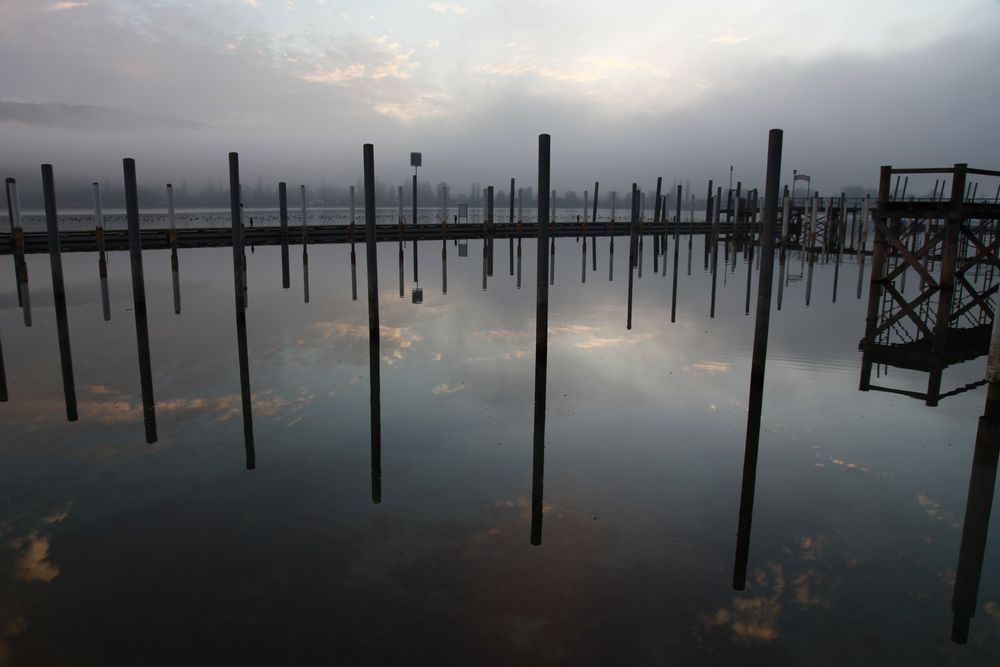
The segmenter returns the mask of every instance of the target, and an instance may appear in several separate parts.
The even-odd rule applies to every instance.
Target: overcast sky
[[[512,176],[529,185],[536,179],[537,134],[548,131],[553,137],[553,185],[582,191],[598,179],[614,188],[635,181],[689,179],[700,193],[707,178],[726,181],[731,163],[738,178],[757,186],[762,181],[768,128],[785,129],[785,181],[793,168],[811,174],[822,192],[853,184],[875,185],[879,165],[934,166],[962,161],[988,168],[1000,168],[1000,67],[1000,3],[996,0],[860,0],[779,2],[743,0],[723,2],[474,1],[438,2],[299,0],[85,1],[3,0],[0,9],[0,172],[37,180],[38,164],[51,161],[61,179],[121,179],[121,157],[137,158],[140,181],[226,179],[226,152],[240,151],[244,181],[353,182],[360,176],[362,143],[375,143],[377,177],[390,182],[407,177],[409,150],[424,151],[421,179],[450,181],[461,192],[473,181],[503,185]]]

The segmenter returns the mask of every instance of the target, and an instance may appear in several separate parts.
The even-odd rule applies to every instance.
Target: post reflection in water
[[[352,240],[351,245],[350,257],[351,273],[352,300],[357,302],[357,277],[355,244]]]
[[[235,302],[238,351],[246,466],[247,470],[255,468],[255,451],[252,416],[252,405],[250,387],[246,316],[246,288],[243,268],[244,262],[243,233],[241,221],[239,168],[238,153],[229,153],[230,191]]]
[[[0,402],[4,402],[8,401],[8,392],[5,367],[3,355],[2,340],[2,332],[0,332]]]
[[[521,238],[518,236],[517,247],[516,276],[516,289],[521,290],[521,271],[522,261],[521,242]]]
[[[404,286],[404,245],[402,240],[400,240],[398,250],[398,295],[401,299],[405,297]]]
[[[614,236],[609,237],[609,281],[613,281],[613,273],[614,265],[613,261],[614,257]]]
[[[447,245],[446,241],[442,241],[442,294],[447,294]]]
[[[489,240],[485,237],[483,241],[482,264],[482,285],[481,290],[486,291],[487,290],[488,268],[488,252]]]
[[[636,233],[638,222],[638,210],[639,210],[637,186],[633,182],[632,189],[630,235],[629,269],[627,307],[627,315],[626,328],[631,331],[632,325],[632,314],[633,292],[634,273],[637,263],[637,252],[639,248],[636,238]]]
[[[956,643],[965,644],[968,639],[971,618],[975,615],[986,546],[1000,451],[1000,322],[995,317],[987,373],[988,385],[986,401],[983,414],[979,419],[970,479],[951,608],[954,614],[951,638]]]
[[[542,133],[539,137],[538,177],[538,230],[536,320],[536,343],[532,475],[531,520],[530,544],[540,546],[542,535],[545,421],[546,413],[548,291],[547,263],[544,251],[548,242],[550,173],[550,136]]]
[[[760,270],[751,373],[749,404],[739,516],[737,543],[733,579],[733,587],[737,590],[745,590],[760,434],[769,323],[774,255],[774,233],[777,213],[776,206],[779,181],[782,143],[782,130],[770,130],[769,136],[765,194],[765,208],[762,221],[762,261]]]
[[[549,284],[554,286],[555,262],[555,249],[556,245],[555,241],[555,237],[553,237],[550,242],[550,252],[549,275]]]
[[[366,259],[368,298],[370,395],[371,466],[372,502],[381,503],[381,431],[380,408],[380,369],[379,312],[377,262],[374,157],[372,144],[364,144],[363,149],[365,221],[366,227]]]

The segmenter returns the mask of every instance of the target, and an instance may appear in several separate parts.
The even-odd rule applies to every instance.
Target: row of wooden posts
[[[143,400],[148,441],[156,440],[155,416],[152,409],[152,392],[148,356],[148,339],[141,334],[146,328],[145,297],[143,283],[137,189],[133,162],[125,162],[126,215],[135,307],[142,385],[149,390]],[[77,417],[61,264],[61,235],[58,230],[53,173],[51,165],[44,165],[42,169],[48,248],[53,274],[53,286],[67,406],[67,415],[72,421]],[[746,310],[749,314],[751,278],[755,244],[760,244],[762,238],[756,218],[760,203],[755,190],[743,201],[739,182],[736,189],[728,195],[730,203],[734,202],[735,211],[727,211],[727,217],[732,216],[725,242],[727,261],[732,240],[734,268],[737,242],[743,240],[744,254],[749,253]],[[31,311],[23,228],[20,223],[20,209],[15,181],[9,178],[6,183],[8,206],[12,228],[17,293],[26,326],[31,326]],[[631,329],[633,281],[632,268],[642,277],[642,243],[647,231],[642,215],[643,197],[637,185],[633,183],[629,224],[629,277],[627,327]],[[718,263],[718,246],[722,238],[721,217],[721,187],[712,195],[710,182],[706,219],[711,223],[706,230],[705,266],[711,254],[712,287],[710,314],[714,318]],[[104,221],[99,186],[95,183],[93,189],[95,235],[103,314],[105,321],[111,317]],[[245,311],[247,304],[245,237],[247,230],[240,197],[241,187],[237,181],[234,191],[236,206],[232,211],[231,244],[238,255],[243,293],[240,308]],[[167,184],[168,245],[171,251],[171,262],[174,312],[179,314],[181,310],[177,228],[172,186]],[[667,226],[669,195],[661,192],[662,178],[658,178],[654,224],[662,224],[662,230],[653,234],[655,272],[660,253],[664,255],[663,270],[666,274],[668,238]],[[283,288],[290,285],[287,187],[283,182],[279,184],[279,213]],[[484,241],[484,289],[488,275],[492,275],[493,245],[497,228],[493,223],[493,186],[484,192],[489,216],[481,228]],[[674,264],[671,303],[671,323],[676,319],[678,262],[681,219],[682,188],[678,185],[673,229],[674,243]],[[788,243],[791,200],[785,195],[783,205],[780,263],[783,271]],[[304,299],[309,302],[308,245],[308,225],[303,224],[301,230]],[[351,187],[351,223],[348,233],[351,244],[352,296],[357,297],[353,187]],[[593,267],[596,271],[596,231],[584,222],[581,230],[584,242],[581,278],[586,281],[586,254],[587,232],[591,233]],[[807,216],[807,228],[812,230],[807,248],[810,259],[810,285],[815,246],[816,208],[815,198],[811,215]],[[613,276],[615,221],[615,208],[609,225],[609,279]],[[692,238],[694,231],[694,199],[692,195],[688,226],[688,275],[691,271]],[[399,222],[400,262],[400,296],[403,294],[402,209],[400,196]],[[555,240],[553,236],[547,270],[550,284],[554,283]],[[547,187],[539,203],[539,220],[551,211]],[[6,381],[0,345],[0,397],[7,401]],[[413,239],[413,260],[414,282],[418,281],[417,239]],[[300,186],[302,221],[307,219],[305,188]],[[862,246],[866,235],[867,200],[862,218]],[[522,224],[518,223],[517,257],[520,261]],[[514,267],[514,237],[510,236],[511,274]],[[442,289],[447,293],[447,267],[444,263]],[[441,234],[443,242],[448,238],[447,223],[443,222]],[[783,281],[779,285],[778,307],[780,310]],[[597,219],[597,196],[594,200],[593,220]],[[841,229],[845,229],[846,215],[840,215]],[[442,259],[446,261],[446,243],[442,249]],[[365,238],[376,238],[375,234],[366,231]],[[546,220],[535,228],[550,224],[551,217]],[[612,205],[616,204],[616,195],[612,192]],[[595,183],[595,196],[599,191],[599,183]],[[442,213],[447,214],[447,199]],[[846,211],[842,198],[840,210]],[[511,178],[512,192],[516,182]],[[511,199],[511,217],[514,212]],[[807,288],[807,306],[810,292]]]

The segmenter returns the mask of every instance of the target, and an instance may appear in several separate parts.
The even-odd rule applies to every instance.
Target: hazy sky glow
[[[353,180],[360,168],[360,144],[374,142],[381,179],[403,178],[409,150],[423,150],[430,180],[501,182],[510,175],[532,180],[537,133],[552,133],[556,185],[580,189],[597,178],[619,183],[654,177],[701,179],[728,176],[729,163],[749,182],[761,181],[767,128],[786,129],[785,165],[814,173],[822,189],[875,181],[879,163],[932,165],[963,161],[996,169],[1000,144],[995,118],[1000,92],[997,0],[788,2],[490,2],[336,2],[332,0],[72,1],[6,0],[0,25],[0,101],[96,106],[143,115],[126,122],[116,115],[105,123],[75,121],[73,109],[42,122],[32,108],[7,105],[0,113],[0,167],[7,173],[34,175],[40,162],[50,161],[64,172],[90,179],[120,174],[120,156],[136,156],[142,172],[164,178],[224,176],[226,150],[239,150],[253,175],[311,182]]]

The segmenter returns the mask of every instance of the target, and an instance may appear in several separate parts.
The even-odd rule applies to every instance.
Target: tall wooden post
[[[783,135],[781,129],[772,129],[769,134],[764,207],[761,232],[761,259],[753,349],[746,439],[733,586],[736,590],[745,590],[760,434],[771,300],[775,233]]]
[[[94,209],[95,225],[95,235],[98,252],[98,264],[101,296],[102,300],[102,312],[104,321],[109,321],[111,316],[110,307],[110,300],[107,270],[107,263],[105,241],[105,234],[99,184],[95,181],[92,185],[92,197]]]
[[[536,311],[536,337],[532,485],[530,544],[541,545],[543,512],[544,452],[546,405],[548,306],[548,269],[545,250],[548,245],[549,217],[550,167],[551,146],[549,134],[540,134],[539,139],[538,168],[538,197]]]
[[[157,441],[148,323],[145,292],[138,205],[137,183],[134,159],[125,158],[123,164],[126,206],[134,313],[140,373],[140,387],[142,397],[146,442],[151,444]]]
[[[599,182],[595,181],[593,198],[592,229],[596,230],[598,206],[599,186]],[[592,233],[591,242],[592,264],[592,271],[597,271],[597,262],[596,233]]]
[[[67,417],[68,421],[77,421],[78,417],[66,301],[58,226],[53,173],[52,164],[43,164],[41,168],[43,187],[43,196],[46,219],[54,302],[56,317],[62,375]]]
[[[15,183],[15,179],[9,177],[5,179],[5,193],[7,201],[8,220],[9,222],[12,246],[14,244],[15,236],[15,231],[13,198],[11,195],[11,184]],[[14,255],[14,274],[15,286],[19,286],[19,263],[17,254],[15,250]],[[19,288],[17,291],[18,307],[22,306],[21,295]]]
[[[171,249],[171,264],[174,310],[175,314],[180,314],[181,310],[181,301],[179,277],[179,263],[177,247],[177,234],[172,184],[167,183],[167,193],[168,216],[169,222],[169,238]]]
[[[874,343],[882,297],[882,281],[885,273],[886,253],[886,238],[884,230],[888,220],[886,208],[889,202],[892,166],[882,166],[880,172],[879,190],[873,241],[872,263],[864,342],[869,345]],[[869,390],[872,363],[865,354],[862,363],[860,390],[865,391]]]
[[[947,335],[951,323],[952,305],[955,288],[958,248],[963,217],[962,209],[967,177],[967,164],[959,163],[954,165],[954,171],[949,212],[945,222],[945,232],[942,249],[942,258],[939,281],[938,304],[932,346],[935,352],[943,352],[947,343]]]
[[[370,393],[371,469],[372,499],[374,503],[381,503],[381,431],[380,408],[380,336],[378,289],[375,189],[373,144],[363,144],[364,193],[366,234],[366,261],[368,297]]]
[[[237,329],[237,346],[241,391],[241,402],[243,421],[246,469],[255,469],[255,451],[252,416],[252,405],[250,387],[248,349],[246,334],[246,293],[244,265],[244,251],[241,204],[241,191],[239,173],[239,160],[237,152],[230,152],[228,156],[229,163],[231,230],[231,238],[233,254],[235,310]]]
[[[515,184],[515,179],[511,178],[510,182],[509,199],[509,219],[508,221],[511,226],[514,224],[514,206]],[[509,273],[512,277],[514,274],[514,235],[509,235]]]
[[[6,183],[8,202],[8,212],[10,221],[12,237],[17,289],[19,304],[22,308],[23,322],[26,327],[32,327],[32,322],[27,265],[24,249],[24,234],[21,222],[20,203],[17,188],[16,180],[12,178],[7,178]]]
[[[290,283],[289,248],[288,229],[287,184],[283,181],[278,183],[279,209],[279,228],[281,248],[281,265],[282,285],[283,289],[290,289]],[[352,197],[351,205],[352,211],[352,225],[353,223],[353,196]],[[353,195],[353,187],[351,189]]]

